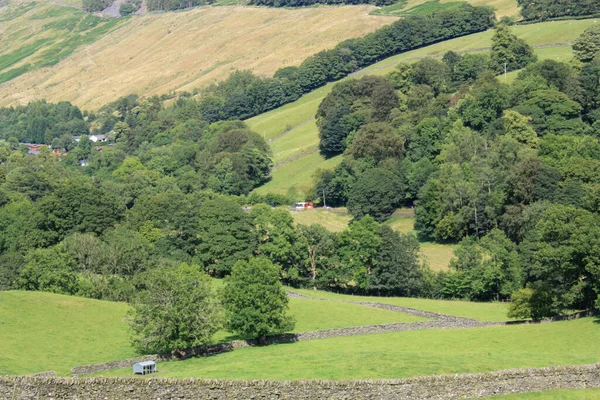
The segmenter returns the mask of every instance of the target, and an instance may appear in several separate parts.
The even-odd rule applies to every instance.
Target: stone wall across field
[[[54,378],[32,377],[0,377],[0,400],[31,399],[109,399],[113,400],[136,399],[209,399],[213,400],[230,399],[365,399],[409,399],[413,400],[436,399],[444,400],[487,397],[492,395],[560,389],[600,388],[600,364],[577,366],[509,370],[489,373],[450,375],[374,381],[239,381],[217,380],[117,378]]]

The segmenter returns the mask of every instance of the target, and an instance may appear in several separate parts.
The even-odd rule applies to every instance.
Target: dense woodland
[[[322,153],[328,156],[342,153],[345,159],[334,171],[321,171],[315,178],[314,197],[324,195],[329,206],[346,206],[358,220],[367,214],[382,222],[399,206],[414,206],[416,210],[416,228],[422,238],[442,242],[461,242],[449,274],[439,274],[436,295],[480,300],[507,299],[519,288],[528,287],[521,294],[543,310],[541,314],[552,315],[562,310],[592,308],[599,292],[598,247],[600,243],[598,207],[600,152],[600,59],[588,57],[600,41],[594,42],[598,28],[590,28],[574,46],[579,59],[569,64],[548,60],[536,62],[528,45],[510,34],[505,27],[496,30],[490,55],[447,53],[442,60],[425,59],[412,64],[401,64],[387,77],[366,77],[337,84],[321,104],[317,114]],[[509,70],[523,68],[514,82],[508,85],[496,76],[506,62]],[[517,316],[532,316],[527,313],[514,311]]]
[[[424,59],[412,64],[401,63],[389,76],[346,80],[337,84],[321,104],[316,116],[324,156],[343,154],[343,161],[335,170],[318,172],[310,200],[348,208],[355,220],[341,233],[332,233],[318,225],[295,225],[289,211],[258,203],[285,203],[283,196],[260,197],[250,192],[268,180],[272,163],[268,144],[238,119],[269,109],[392,53],[488,27],[491,22],[490,9],[465,6],[423,18],[408,19],[308,59],[299,67],[280,70],[274,78],[259,79],[246,72],[237,72],[196,99],[181,97],[167,107],[159,98],[125,97],[90,114],[67,103],[49,104],[43,101],[0,110],[0,289],[40,290],[111,300],[134,301],[139,310],[155,311],[158,300],[146,289],[167,287],[166,292],[204,287],[198,298],[206,309],[213,307],[205,273],[215,277],[231,276],[229,288],[252,286],[252,277],[264,273],[263,281],[351,293],[465,299],[484,301],[513,299],[512,316],[538,318],[595,307],[600,291],[600,173],[600,33],[592,26],[574,45],[574,62],[537,61],[530,46],[501,25],[496,28],[490,54],[446,54],[442,60]],[[418,235],[433,241],[460,243],[448,272],[432,272],[420,257],[417,237],[395,232],[383,223],[400,206],[415,207]],[[262,297],[256,294],[228,294],[224,306],[233,330],[246,334],[246,320],[237,321],[236,308]],[[288,329],[292,323],[279,313],[276,326],[251,333],[260,336]],[[282,81],[300,90],[291,97],[276,97]],[[28,155],[27,141],[48,144],[35,155]],[[508,85],[501,74],[506,69],[520,71],[515,81]],[[141,349],[166,349],[158,340],[140,344]],[[287,300],[279,285],[276,302],[284,308]],[[107,142],[92,142],[87,134],[105,135]],[[153,325],[143,318],[136,321],[140,330]],[[140,341],[154,335],[142,332]],[[241,206],[254,205],[247,213]]]

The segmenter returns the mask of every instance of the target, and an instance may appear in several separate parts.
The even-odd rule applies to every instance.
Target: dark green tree
[[[490,54],[490,68],[497,73],[502,73],[505,71],[511,71],[520,69],[531,63],[535,62],[537,58],[533,52],[533,48],[522,39],[510,32],[510,28],[504,25],[497,25],[495,34],[492,39],[492,46]]]
[[[244,260],[251,256],[256,249],[257,243],[257,236],[250,218],[236,202],[223,198],[222,199],[205,201],[197,211],[198,225],[198,231],[197,236],[198,242],[196,254],[204,264],[207,271],[213,275],[223,276],[229,274],[233,265],[239,260]]]
[[[233,267],[230,276],[226,278],[223,293],[223,305],[226,315],[226,326],[230,331],[247,338],[257,338],[261,343],[265,343],[267,336],[276,335],[292,330],[294,326],[294,319],[288,315],[288,296],[279,279],[281,271],[279,267],[275,265],[266,258],[252,258],[248,261],[240,260]]]
[[[375,264],[372,271],[370,290],[374,291],[379,294],[412,297],[420,295],[423,283],[423,273],[419,260],[420,254],[419,243],[414,236],[407,234],[401,234],[392,230],[388,225],[381,225],[378,230],[377,234],[381,239],[380,249],[377,254]]]
[[[390,217],[397,207],[401,204],[402,196],[402,184],[400,180],[394,173],[382,168],[373,168],[362,174],[353,186],[349,196],[347,206],[349,211],[355,219],[360,219],[367,215],[369,215],[378,221],[383,221]]]
[[[588,28],[574,41],[572,46],[574,55],[579,61],[586,62],[592,61],[600,52],[600,26],[596,25],[593,25]]]

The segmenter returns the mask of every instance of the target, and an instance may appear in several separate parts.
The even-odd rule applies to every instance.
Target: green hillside
[[[72,367],[88,364],[130,358],[137,355],[130,343],[130,333],[125,319],[129,306],[125,304],[40,292],[7,291],[0,294],[0,375],[28,374],[51,370],[60,375],[67,375]],[[290,312],[296,320],[295,332],[301,332],[366,325],[405,322],[418,322],[426,319],[411,315],[353,304],[305,299],[290,299]],[[231,334],[222,330],[215,336],[215,340],[232,339]],[[222,285],[217,279],[215,285]]]
[[[286,194],[291,186],[303,192],[311,187],[313,174],[319,169],[331,169],[341,162],[341,155],[326,160],[316,152],[318,144],[318,131],[313,120],[320,103],[330,91],[335,83],[331,83],[326,86],[307,94],[295,102],[250,119],[246,121],[252,129],[264,135],[269,140],[275,156],[275,162],[281,164],[273,170],[271,181],[255,190],[258,194],[273,193]],[[516,35],[534,46],[557,45],[553,47],[536,48],[535,51],[540,59],[569,60],[572,56],[570,42],[580,35],[586,28],[594,24],[596,19],[546,22],[535,24],[515,26],[510,28]],[[449,50],[457,52],[481,52],[491,45],[492,31],[480,33],[458,38],[404,53],[388,58],[357,72],[354,76],[369,74],[384,75],[392,71],[398,62],[415,61],[423,57],[440,57]],[[516,72],[510,75],[509,79],[516,77]]]
[[[87,364],[129,358],[136,355],[129,342],[129,333],[124,319],[129,308],[126,304],[103,301],[39,292],[11,292],[0,292],[0,370],[0,374],[29,374],[44,371],[53,370],[62,375],[67,375],[72,367]]]
[[[354,302],[375,302],[417,309],[426,311],[459,317],[474,319],[483,322],[503,322],[509,320],[506,315],[508,306],[506,303],[496,302],[475,302],[451,300],[440,300],[416,298],[388,297],[375,297],[346,295],[323,291],[319,291],[304,289],[291,289],[306,296],[337,301]]]
[[[439,374],[449,374],[473,372],[483,372],[522,367],[538,367],[595,363],[600,355],[600,344],[597,325],[593,319],[587,319],[547,324],[506,326],[464,329],[416,331],[303,341],[292,344],[241,349],[214,357],[197,358],[184,361],[161,363],[157,377],[188,377],[246,379],[369,379],[395,378]],[[104,375],[128,376],[131,372],[127,369],[108,372]]]

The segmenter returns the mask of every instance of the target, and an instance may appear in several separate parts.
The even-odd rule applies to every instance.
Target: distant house
[[[92,142],[96,143],[97,142],[106,142],[107,140],[106,136],[104,135],[93,135],[89,136],[89,138]]]
[[[107,139],[106,135],[102,134],[97,134],[99,135],[92,135],[88,136],[89,140],[95,143],[100,142],[102,143],[107,142],[108,139]],[[78,143],[81,139],[81,136],[74,136],[73,139],[73,141]]]

